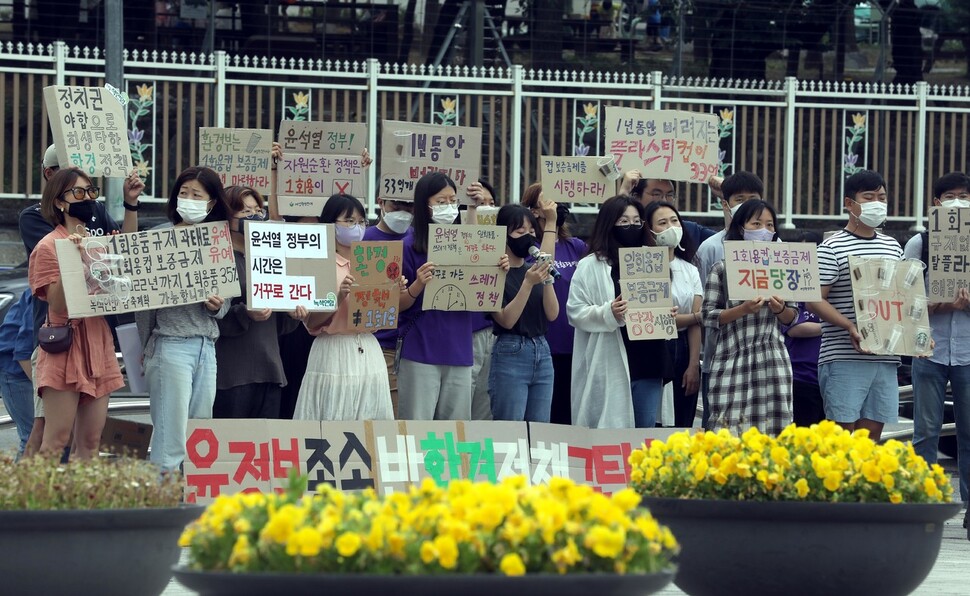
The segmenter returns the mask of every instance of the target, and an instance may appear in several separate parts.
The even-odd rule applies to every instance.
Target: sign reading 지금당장
[[[821,300],[816,244],[812,243],[729,241],[723,243],[729,300],[748,300],[763,297],[777,296],[787,301],[800,302],[815,302]]]

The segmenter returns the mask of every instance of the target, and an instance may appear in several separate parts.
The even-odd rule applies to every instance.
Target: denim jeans
[[[4,371],[0,371],[0,395],[2,395],[5,408],[15,423],[20,441],[18,454],[22,454],[33,426],[34,416],[34,398],[33,385],[30,379],[23,374],[18,376]]]
[[[651,379],[638,379],[631,382],[632,397],[635,423],[636,428],[655,428],[663,392],[663,380],[659,378]]]
[[[178,469],[185,457],[186,436],[188,419],[211,419],[216,390],[216,368],[215,345],[211,339],[202,337],[179,337],[157,336],[153,356],[145,360],[145,374],[150,394],[150,411],[153,427],[150,460],[165,471]]]
[[[550,348],[544,336],[531,338],[508,334],[498,336],[494,343],[489,373],[488,388],[494,420],[541,422],[549,422],[552,399],[554,375]]]
[[[960,494],[962,501],[968,502],[968,481],[970,481],[970,366],[947,366],[925,359],[913,359],[912,376],[914,395],[914,432],[913,445],[916,453],[924,458],[930,464],[937,462],[938,444],[943,418],[947,381],[951,388],[958,446],[958,469],[960,481]]]

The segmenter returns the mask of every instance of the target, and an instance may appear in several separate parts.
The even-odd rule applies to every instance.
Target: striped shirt
[[[894,238],[877,232],[874,238],[863,238],[845,230],[841,230],[824,241],[818,248],[819,278],[821,285],[830,287],[827,301],[837,310],[855,324],[856,320],[853,302],[852,288],[849,271],[849,256],[891,258],[902,259],[903,252],[898,242]],[[822,322],[823,334],[818,362],[820,365],[829,362],[846,360],[899,363],[899,358],[895,356],[863,354],[854,349],[848,332],[828,322]]]

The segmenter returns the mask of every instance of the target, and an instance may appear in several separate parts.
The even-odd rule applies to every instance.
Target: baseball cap
[[[44,168],[51,168],[60,167],[56,149],[56,146],[52,144],[47,149],[44,155],[42,164]]]

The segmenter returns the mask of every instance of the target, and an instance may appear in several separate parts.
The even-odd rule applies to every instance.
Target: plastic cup
[[[882,342],[877,327],[873,324],[869,325],[864,325],[859,327],[859,331],[863,338],[862,347],[867,350],[875,352],[882,348]]]
[[[860,262],[851,267],[850,273],[853,282],[857,287],[867,289],[873,287],[873,278],[871,271],[875,266],[868,260],[864,261]]]
[[[903,326],[898,324],[893,326],[889,336],[886,341],[886,351],[891,354],[895,354],[899,347],[899,343],[903,336],[904,332]]]
[[[913,298],[913,302],[909,311],[909,315],[913,320],[917,322],[921,321],[927,309],[927,298],[923,296],[917,296]]]
[[[868,308],[868,304],[870,300],[879,296],[879,292],[870,290],[858,292],[854,299],[854,306],[855,306],[857,322],[866,322],[871,321],[876,318],[876,312]]]
[[[898,261],[890,259],[883,259],[879,264],[877,278],[882,289],[889,289],[893,284]]]
[[[410,137],[412,137],[414,133],[412,131],[400,130],[398,131],[394,131],[395,143],[395,151],[397,155],[397,161],[401,163],[406,163],[409,161],[407,147],[410,142]]]
[[[610,180],[615,182],[623,175],[619,170],[613,155],[601,158],[597,162],[597,166],[600,172]]]
[[[932,331],[930,327],[917,327],[915,331],[914,340],[914,344],[915,352],[919,354],[925,354],[931,352],[930,344]]]
[[[904,280],[904,284],[905,288],[910,288],[922,277],[925,265],[920,261],[915,259],[907,260],[908,266]]]

